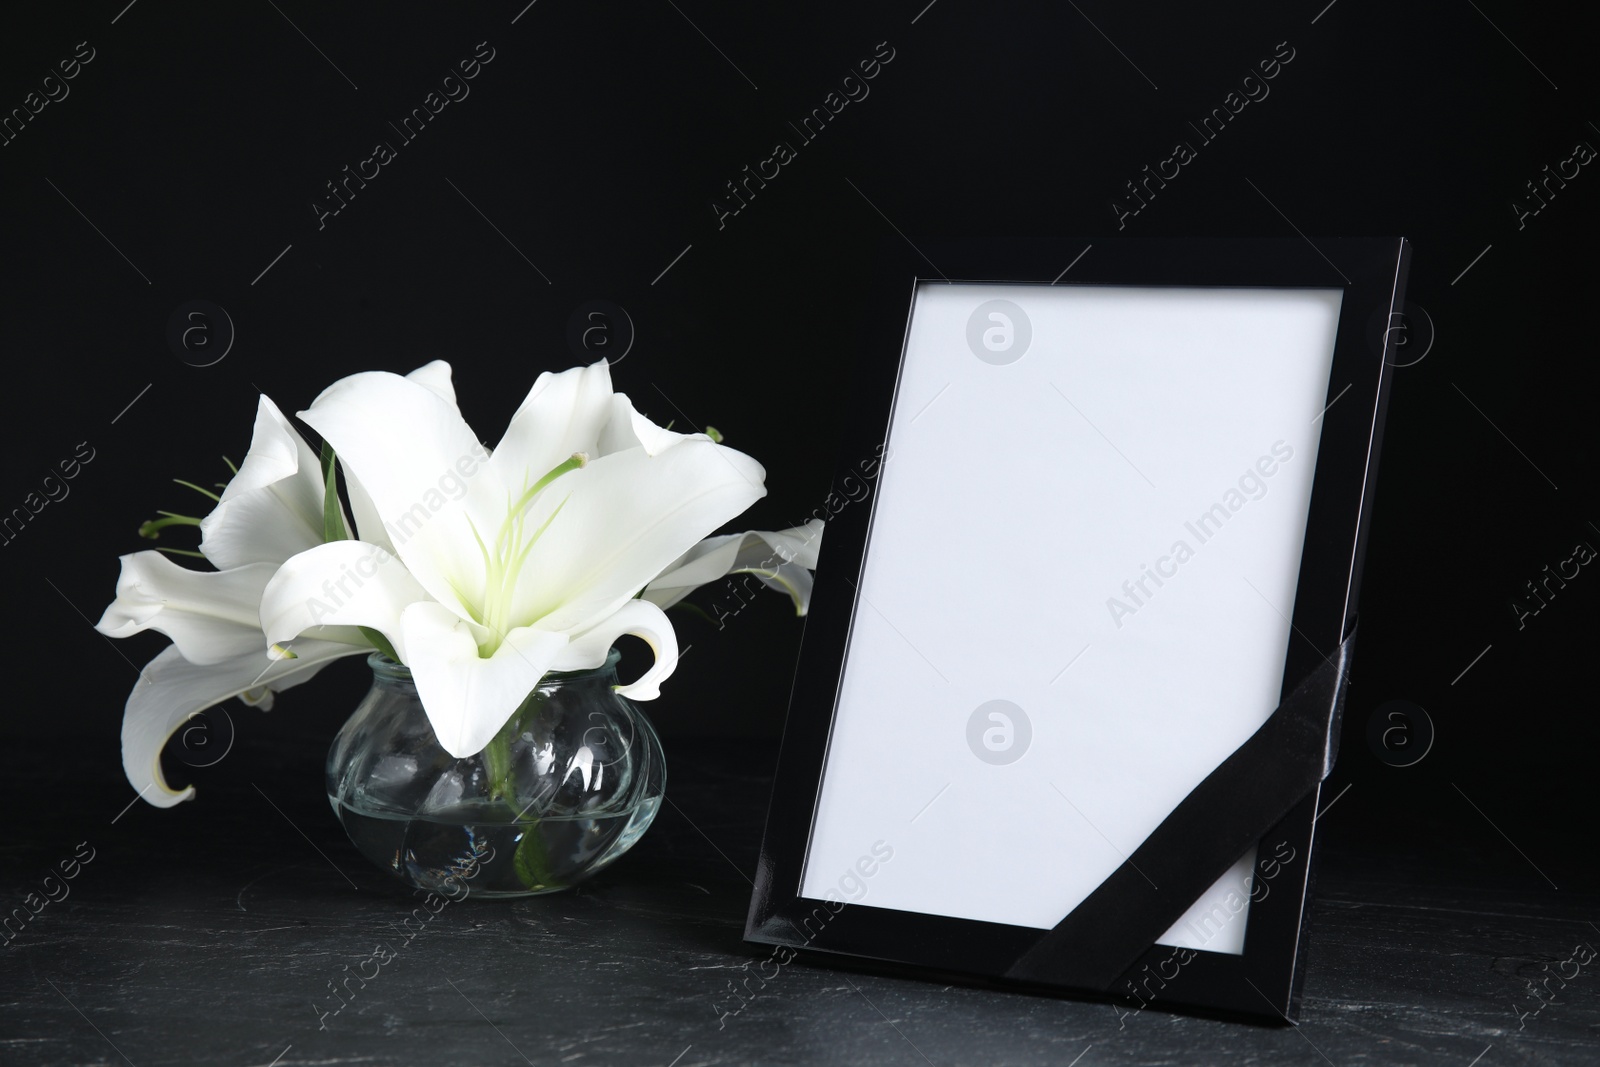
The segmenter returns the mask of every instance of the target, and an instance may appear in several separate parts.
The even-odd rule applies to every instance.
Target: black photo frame
[[[1107,998],[1123,1013],[1151,1007],[1292,1023],[1297,1016],[1319,784],[1332,769],[1391,369],[1399,337],[1410,246],[1404,239],[1115,239],[1089,243],[908,244],[886,254],[870,288],[858,296],[856,399],[829,499],[825,550],[817,570],[746,930],[749,941],[1055,995]],[[1154,490],[1119,438],[1119,413],[1164,402],[1191,442],[1167,442],[1162,484],[1213,494],[1215,484],[1189,485],[1178,458],[1282,401],[1286,418],[1320,407],[1306,432],[1316,459],[1271,513],[1304,515],[1297,547],[1278,518],[1290,605],[1261,596],[1282,620],[1282,648],[1253,641],[1240,655],[1274,678],[1278,703],[1248,712],[1261,725],[1229,739],[1221,761],[1159,779],[1184,790],[1143,839],[1117,841],[1095,829],[1115,855],[1087,850],[975,860],[997,837],[1062,832],[1087,841],[1094,816],[1150,804],[1118,793],[1151,784],[1120,768],[1103,782],[1084,771],[1096,713],[1043,705],[1028,779],[995,769],[979,747],[1015,744],[1011,717],[978,704],[961,737],[965,705],[948,677],[946,701],[888,634],[977,626],[955,616],[965,610],[1034,609],[1045,575],[1068,574],[1101,521],[1060,503],[1059,551],[1039,580],[983,584],[964,577],[974,552],[937,573],[939,529],[913,531],[908,518],[925,515],[948,491],[949,523],[990,523],[996,560],[1021,550],[1007,534],[1038,535],[1040,472],[1122,462]],[[1029,347],[1019,358],[1059,359],[1050,381],[1063,400],[1058,415],[1074,437],[1029,483],[1008,469],[1006,447],[1042,417],[1028,417],[1043,377],[990,396],[1019,324],[992,304],[997,285],[1029,302]],[[1191,902],[1247,869],[1245,924],[1227,931],[1237,950],[1215,951],[1174,936]],[[951,439],[995,450],[990,460],[957,466],[990,504],[1012,491],[1012,526],[964,511],[958,487],[936,486]],[[1282,398],[1239,369],[1242,398],[1230,410],[1192,419],[1185,392],[1246,366],[1283,372]],[[1052,927],[1041,916],[1055,877],[1096,881]],[[963,337],[973,357],[936,396],[920,364],[957,367],[962,300],[974,305]],[[918,825],[939,777],[961,784],[937,835]],[[1181,383],[1149,388],[1117,367],[1195,368]],[[1182,683],[1177,666],[1159,661],[1133,672],[1157,694]],[[1203,638],[1241,647],[1242,611],[1217,615]],[[944,602],[918,597],[905,558],[924,560],[927,582],[949,585]],[[1191,759],[1192,745],[1132,728],[1162,759]],[[894,447],[931,410],[926,459]],[[1040,647],[1059,646],[1063,662],[1084,642],[1065,622]],[[1115,646],[1125,678],[1144,652],[1136,639]],[[1055,779],[1053,768],[1079,767],[1077,803]],[[1181,733],[1183,700],[1151,706]],[[978,664],[1004,681],[1016,664],[993,654]],[[874,833],[875,819],[893,817],[908,843]],[[860,834],[860,857],[841,864],[841,839]],[[1209,939],[1223,932],[1214,905],[1197,928]],[[1043,776],[1067,803],[1035,804]],[[1076,384],[1078,403],[1056,381],[1090,364]],[[1270,325],[1262,335],[1241,332],[1251,314]],[[1227,678],[1195,679],[1195,699]],[[1212,578],[1191,580],[1202,607]]]

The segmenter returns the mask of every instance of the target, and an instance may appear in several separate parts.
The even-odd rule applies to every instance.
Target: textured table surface
[[[62,861],[93,855],[8,944],[0,961],[0,1063],[15,1065],[583,1064],[1136,1064],[1582,1064],[1600,1061],[1600,965],[1593,962],[1542,1002],[1528,990],[1583,943],[1600,944],[1595,895],[1544,886],[1484,827],[1484,850],[1373,857],[1368,832],[1328,830],[1313,913],[1302,1025],[1272,1028],[1146,1011],[1122,1020],[1113,1006],[892,977],[801,958],[744,1003],[730,989],[765,953],[741,940],[774,749],[735,751],[682,739],[671,742],[669,802],[642,844],[609,871],[573,892],[513,902],[464,901],[404,930],[400,920],[419,904],[354,853],[320,794],[320,766],[305,744],[260,743],[212,769],[197,801],[167,812],[133,805],[123,783],[97,780],[67,801],[39,808],[4,844],[5,900],[20,905]],[[22,753],[11,752],[12,786],[27,786]],[[364,964],[381,944],[385,962]]]

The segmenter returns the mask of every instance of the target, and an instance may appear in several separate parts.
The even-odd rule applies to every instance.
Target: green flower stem
[[[483,753],[489,779],[489,796],[491,801],[501,801],[506,799],[511,792],[511,758],[510,749],[515,719],[489,742]]]
[[[540,700],[535,694],[517,710],[485,747],[482,753],[488,777],[489,799],[495,802],[504,802],[516,812],[519,808],[514,782],[515,772],[512,756],[512,745],[523,731],[525,723],[531,720],[531,712]]]
[[[522,835],[513,858],[513,869],[525,888],[546,888],[551,885],[549,860],[539,819],[525,820],[525,812],[518,809],[518,800],[514,785],[514,771],[511,750],[512,742],[522,730],[524,719],[523,708],[519,710],[484,749],[483,755],[489,782],[489,800],[502,803],[518,814],[517,823]]]

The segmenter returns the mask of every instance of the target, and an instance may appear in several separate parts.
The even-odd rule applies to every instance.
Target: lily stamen
[[[140,526],[138,531],[139,536],[149,539],[158,539],[161,530],[173,525],[198,526],[202,523],[199,518],[158,510],[157,514],[164,517],[160,519],[147,521]]]
[[[495,549],[492,557],[474,528],[473,533],[484,559],[486,602],[481,613],[481,624],[490,630],[490,637],[479,647],[480,657],[487,658],[497,650],[508,627],[512,598],[522,566],[532,548],[565,504],[558,504],[530,538],[524,539],[524,522],[527,512],[542,490],[566,473],[586,467],[590,458],[586,452],[575,452],[566,460],[554,467],[530,487],[513,504],[508,497],[507,512],[495,541]]]
[[[193,490],[203,495],[216,502],[220,502],[220,497],[219,495],[193,483],[182,479],[175,478],[171,480],[177,484]]]

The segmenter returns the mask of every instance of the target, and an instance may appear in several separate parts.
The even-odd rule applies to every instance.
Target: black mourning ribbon
[[[1120,867],[1055,927],[1045,933],[1005,973],[1009,979],[1107,991],[1209,887],[1323,781],[1332,768],[1354,634],[1353,627],[1336,652],[1294,688],[1264,724],[1191,792]]]

